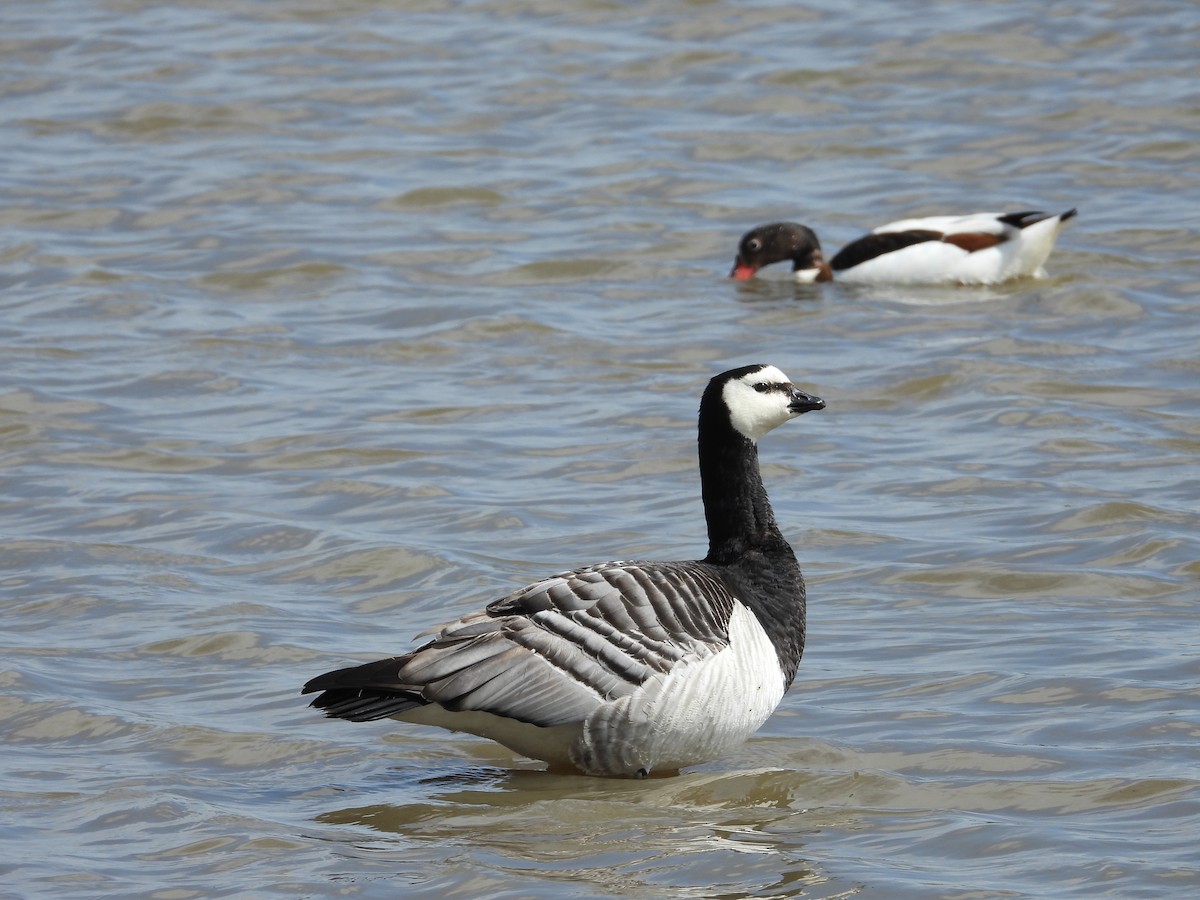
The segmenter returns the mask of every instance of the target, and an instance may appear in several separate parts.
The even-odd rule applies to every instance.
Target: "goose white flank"
[[[1065,223],[1077,215],[1074,208],[1060,214],[1031,211],[914,218],[888,223],[847,245],[827,262],[815,233],[809,227],[788,221],[757,226],[741,238],[730,277],[739,280],[751,279],[762,268],[777,262],[792,261],[795,280],[803,283],[836,281],[864,284],[945,284],[990,285],[1021,277],[1045,277],[1044,266]]]
[[[824,408],[824,401],[797,388],[777,367],[759,364],[730,370],[712,378],[701,398],[698,429],[699,470],[709,543],[708,554],[702,561],[619,561],[587,566],[537,581],[441,628],[430,642],[404,655],[330,672],[306,683],[303,693],[321,692],[311,704],[332,717],[358,721],[390,718],[484,736],[556,770],[625,778],[669,773],[728,754],[760,728],[776,708],[797,672],[805,641],[806,592],[802,574],[791,547],[777,525],[760,476],[757,441],[774,428],[806,412]]]

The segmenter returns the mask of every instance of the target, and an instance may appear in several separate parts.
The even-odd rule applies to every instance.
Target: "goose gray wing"
[[[622,561],[587,567],[538,581],[442,628],[431,642],[405,655],[319,676],[305,686],[304,693],[323,691],[312,703],[329,715],[356,720],[383,718],[434,702],[451,711],[481,711],[545,727],[581,721],[601,703],[629,695],[657,673],[664,673],[683,660],[707,658],[728,645],[728,625],[735,598],[704,562],[650,563]]]

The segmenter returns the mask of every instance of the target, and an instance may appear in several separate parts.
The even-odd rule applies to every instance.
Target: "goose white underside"
[[[610,702],[598,697],[596,707],[583,721],[545,728],[484,712],[452,712],[435,703],[394,716],[400,720],[475,734],[495,741],[520,754],[563,768],[572,767],[591,775],[633,776],[654,771],[669,771],[711,760],[740,745],[764,724],[784,696],[784,684],[775,650],[754,613],[737,601],[729,623],[729,645],[714,653],[698,654],[677,663],[667,672],[653,676],[634,693]]]

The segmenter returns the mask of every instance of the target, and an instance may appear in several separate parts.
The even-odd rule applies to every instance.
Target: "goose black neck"
[[[752,549],[764,549],[787,544],[777,526],[772,509],[761,479],[756,444],[733,428],[724,409],[707,409],[702,405],[698,440],[702,495],[709,536],[709,551],[705,561],[716,564],[726,564],[736,561]]]

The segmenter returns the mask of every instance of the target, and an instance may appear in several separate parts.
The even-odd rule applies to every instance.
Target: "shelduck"
[[[332,717],[358,721],[391,718],[480,735],[557,769],[601,776],[641,777],[668,773],[722,756],[745,741],[768,719],[793,681],[805,644],[806,590],[796,557],[777,525],[758,470],[757,441],[780,424],[826,404],[798,388],[776,367],[757,363],[713,376],[701,398],[698,431],[700,481],[709,541],[708,555],[701,561],[617,561],[588,566],[537,581],[441,628],[430,642],[403,655],[323,674],[306,683],[302,693],[321,692],[311,703]]]
[[[906,219],[883,225],[847,245],[827,263],[815,233],[808,227],[789,221],[758,226],[742,236],[730,277],[740,280],[752,278],[761,267],[791,259],[796,281],[805,283],[835,280],[863,284],[953,284],[976,285],[994,284],[1022,276],[1045,277],[1044,266],[1065,223],[1077,214],[1076,208],[1057,214],[1034,211],[991,213]]]

